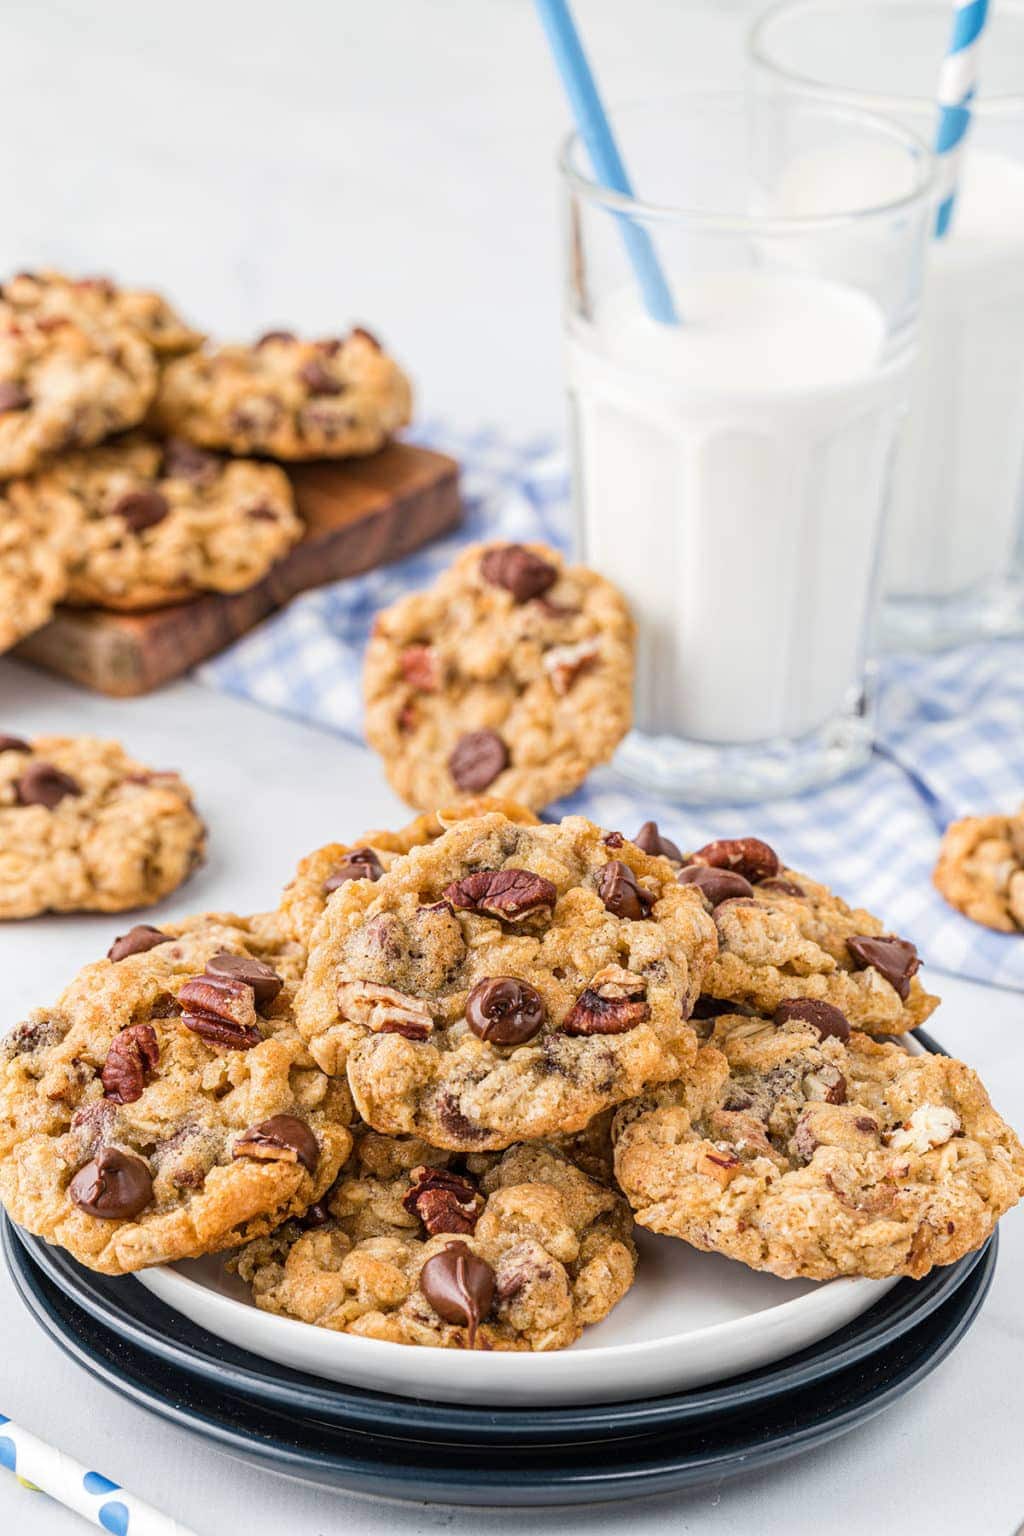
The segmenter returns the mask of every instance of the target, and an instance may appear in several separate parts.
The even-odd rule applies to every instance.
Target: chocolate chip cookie
[[[290,460],[351,457],[375,452],[411,418],[412,395],[408,378],[369,332],[357,327],[344,338],[306,342],[287,332],[271,332],[252,346],[233,345],[175,360],[164,372],[153,414],[163,430],[207,447]]]
[[[280,907],[281,924],[292,937],[306,943],[330,896],[339,886],[353,879],[377,880],[401,856],[438,838],[454,822],[497,811],[512,821],[525,825],[538,825],[537,818],[528,810],[512,801],[490,796],[476,796],[457,805],[420,815],[398,831],[375,830],[365,833],[352,844],[331,843],[315,851],[300,862],[295,876],[284,891]]]
[[[454,824],[441,838],[411,851],[378,880],[348,880],[332,895],[310,941],[310,959],[296,1006],[298,1024],[315,1058],[332,1075],[347,1072],[358,1110],[367,1124],[386,1134],[418,1134],[433,1145],[466,1150],[501,1149],[516,1141],[575,1133],[603,1109],[684,1073],[696,1052],[696,1035],[687,1020],[715,951],[715,928],[697,891],[677,884],[668,861],[655,859],[577,816],[551,826],[522,826],[496,814]]]
[[[291,1223],[246,1247],[234,1262],[261,1309],[339,1331],[400,1343],[437,1347],[540,1351],[566,1347],[611,1310],[633,1283],[636,1261],[629,1210],[620,1196],[589,1179],[555,1150],[541,1144],[513,1147],[477,1178],[453,1167],[450,1156],[413,1139],[395,1140],[371,1135],[358,1142],[357,1154],[315,1216]]]
[[[1018,933],[1024,930],[1024,814],[1023,810],[1014,815],[995,815],[964,818],[951,824],[944,835],[933,877],[935,886],[948,903],[973,921],[1001,932]]]
[[[75,509],[69,501],[57,500],[44,511],[19,482],[13,482],[0,493],[0,653],[8,649],[24,636],[46,623],[66,591],[68,564],[76,528]]]
[[[0,1048],[0,1197],[13,1219],[96,1270],[116,1274],[225,1248],[261,1235],[318,1200],[328,1190],[351,1148],[351,1104],[343,1084],[330,1081],[314,1064],[292,1023],[292,1002],[303,951],[282,938],[271,919],[212,914],[160,929],[139,925],[115,940],[106,959],[85,967],[52,1009],[41,1010],[11,1032]]]
[[[720,839],[686,855],[650,821],[635,834],[638,845],[673,861],[681,880],[699,889],[718,929],[720,952],[705,981],[705,995],[697,1011],[715,1012],[715,1004],[731,1004],[769,1015],[785,998],[804,997],[826,1001],[841,1009],[855,1028],[871,1033],[898,1034],[923,1024],[940,1000],[924,990],[916,974],[921,964],[913,943],[887,932],[884,924],[865,910],[852,908],[821,883],[783,865],[775,851],[758,838]]]
[[[511,797],[535,810],[576,789],[595,765],[609,759],[631,723],[634,625],[624,600],[609,582],[580,566],[566,566],[560,554],[544,545],[490,544],[468,548],[428,591],[411,594],[377,615],[365,662],[366,737],[380,754],[392,785],[407,802],[423,809],[484,791]]]
[[[66,602],[128,610],[143,609],[180,601],[202,591],[237,592],[258,582],[303,534],[288,477],[275,465],[219,458],[179,439],[164,443],[138,432],[82,452],[64,455],[48,469],[24,483],[27,494],[41,508],[44,517],[73,505],[76,532],[69,566]]]
[[[156,390],[157,368],[153,350],[136,332],[125,328],[93,329],[60,319],[15,318],[0,305],[0,481],[32,472],[49,456],[59,451],[90,446],[112,434],[137,424],[146,412]]]
[[[824,1002],[801,999],[783,1005],[773,1020],[729,1015],[719,1019],[683,1084],[663,1092],[661,1103],[630,1105],[617,1116],[616,1175],[641,1225],[787,1278],[828,1279],[842,1275],[919,1277],[970,1252],[988,1239],[999,1217],[1024,1195],[1024,1147],[994,1109],[977,1075],[962,1063],[940,1056],[910,1056],[899,1047],[852,1032],[842,1013]]]
[[[49,323],[59,320],[70,320],[88,329],[128,329],[137,334],[162,358],[191,351],[201,346],[204,336],[185,323],[162,295],[154,292],[122,288],[106,277],[72,278],[51,269],[37,272],[22,272],[7,280],[0,290],[0,315]]]
[[[114,912],[152,905],[176,889],[201,862],[205,849],[205,827],[193,807],[190,790],[177,773],[152,770],[128,756],[119,743],[87,737],[39,737],[30,741],[0,733],[0,919],[22,918],[45,912],[91,911]]]

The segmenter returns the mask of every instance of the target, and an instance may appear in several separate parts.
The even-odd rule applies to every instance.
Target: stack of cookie
[[[7,482],[0,494],[0,652],[48,620],[59,601],[128,611],[162,606],[205,591],[238,592],[258,581],[303,535],[288,476],[272,460],[340,458],[373,452],[410,418],[411,394],[407,377],[367,331],[355,328],[346,338],[308,341],[275,331],[253,345],[201,350],[204,341],[159,294],[118,288],[106,279],[73,280],[55,272],[20,273],[0,289],[0,483]]]
[[[225,1249],[260,1307],[324,1327],[407,1344],[524,1351],[565,1347],[608,1312],[635,1281],[634,1223],[782,1276],[920,1275],[977,1247],[1024,1191],[1024,1150],[969,1067],[943,1057],[908,1054],[898,1039],[933,1012],[912,946],[783,861],[757,838],[717,841],[685,854],[650,821],[631,838],[576,817],[544,825],[522,806],[464,798],[452,809],[422,815],[409,828],[330,845],[305,858],[275,913],[252,918],[210,913],[173,926],[134,928],[8,1038],[0,1083],[0,1195],[13,1219],[107,1274]]]

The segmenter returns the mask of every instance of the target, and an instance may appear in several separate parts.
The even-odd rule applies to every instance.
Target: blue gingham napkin
[[[826,789],[755,806],[687,808],[625,786],[606,770],[595,773],[580,792],[551,809],[558,814],[574,811],[629,834],[651,816],[683,847],[695,847],[716,836],[758,835],[775,846],[787,863],[826,881],[849,900],[879,913],[893,930],[911,938],[930,965],[981,981],[1024,990],[1024,938],[991,933],[957,914],[940,899],[929,882],[941,831],[953,816],[1014,808],[1024,799],[1024,641],[980,643],[935,656],[897,656],[883,662],[880,683],[880,733],[874,759],[864,772]],[[462,461],[467,514],[461,529],[397,564],[307,593],[198,671],[202,682],[361,740],[361,660],[373,614],[406,592],[429,584],[465,542],[487,537],[540,539],[565,547],[569,539],[568,482],[565,464],[553,441],[517,441],[493,430],[460,436],[428,423],[417,436]]]

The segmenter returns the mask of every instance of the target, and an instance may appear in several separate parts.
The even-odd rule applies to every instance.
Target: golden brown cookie
[[[75,507],[66,499],[57,499],[45,510],[25,490],[23,483],[11,482],[0,494],[0,653],[8,649],[20,639],[46,623],[66,592],[71,549],[77,525]]]
[[[296,1007],[298,1025],[325,1071],[347,1074],[358,1109],[367,1124],[387,1134],[417,1134],[436,1146],[476,1151],[579,1131],[601,1110],[685,1072],[695,1055],[696,1035],[687,1020],[715,950],[714,926],[697,892],[678,885],[667,861],[654,859],[578,817],[550,826],[524,826],[494,814],[453,825],[442,837],[410,852],[377,881],[349,880],[332,895],[310,941],[310,958]]]
[[[395,1342],[436,1347],[542,1351],[566,1347],[607,1314],[632,1285],[637,1261],[630,1214],[623,1198],[589,1179],[556,1150],[540,1143],[511,1148],[476,1178],[452,1167],[451,1156],[415,1140],[395,1140],[370,1134],[358,1142],[356,1155],[314,1218],[290,1223],[244,1249],[235,1263],[261,1309],[335,1330]]]
[[[62,319],[70,320],[88,329],[127,329],[137,333],[161,358],[194,350],[202,344],[204,336],[186,324],[161,295],[155,292],[122,288],[106,277],[71,278],[52,269],[35,272],[22,272],[7,280],[0,291],[0,315],[49,323]]]
[[[979,1078],[965,1064],[937,1055],[914,1056],[855,1032],[830,1004],[795,1000],[785,1024],[728,1014],[718,1020],[691,1073],[676,1087],[621,1110],[616,1120],[615,1174],[641,1225],[782,1276],[827,1279],[842,1275],[921,1277],[937,1264],[949,1264],[984,1243],[1001,1215],[1024,1195],[1024,1147],[992,1106]]]
[[[222,1249],[262,1234],[316,1201],[329,1188],[351,1147],[351,1103],[342,1083],[329,1081],[313,1062],[292,1023],[292,1003],[303,951],[281,937],[272,919],[210,914],[161,929],[138,926],[116,940],[107,959],[85,967],[53,1008],[40,1010],[4,1040],[0,1065],[0,1198],[14,1220],[94,1269],[113,1274]]]
[[[623,598],[607,580],[580,566],[567,566],[557,552],[542,545],[494,544],[469,547],[429,590],[410,594],[377,615],[365,661],[366,737],[381,756],[391,784],[407,803],[426,809],[484,791],[510,797],[536,810],[577,788],[594,766],[608,760],[632,722],[634,624]]]
[[[935,886],[948,903],[973,921],[1001,932],[1018,933],[1024,930],[1024,814],[1023,810],[1012,816],[996,815],[964,818],[951,824],[944,835],[933,877]]]

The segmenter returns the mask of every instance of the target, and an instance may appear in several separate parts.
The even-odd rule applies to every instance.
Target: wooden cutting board
[[[236,595],[211,594],[163,608],[129,614],[93,609],[62,607],[50,623],[20,643],[16,655],[105,694],[126,697],[149,692],[220,651],[302,591],[394,561],[457,525],[461,517],[457,463],[443,454],[404,444],[392,444],[373,457],[336,463],[326,461],[287,467],[308,533],[258,585]]]

